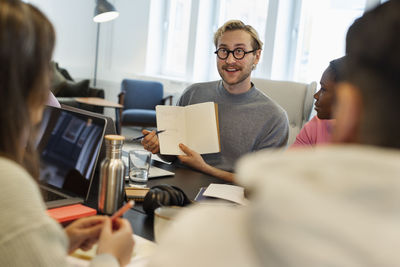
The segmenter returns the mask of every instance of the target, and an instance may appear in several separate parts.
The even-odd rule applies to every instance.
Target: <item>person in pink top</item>
[[[323,74],[320,81],[321,87],[319,91],[314,94],[315,104],[315,109],[317,113],[310,121],[306,123],[297,136],[295,141],[291,147],[309,146],[313,146],[330,142],[333,124],[335,120],[332,117],[332,106],[335,96],[335,90],[336,84],[339,80],[341,70],[345,57],[344,57],[331,61],[328,67]]]

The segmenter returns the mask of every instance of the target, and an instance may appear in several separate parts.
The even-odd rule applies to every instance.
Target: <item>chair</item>
[[[296,137],[304,125],[309,119],[313,105],[313,96],[316,90],[317,85],[316,81],[309,84],[286,81],[278,81],[262,79],[253,79],[252,81],[256,87],[275,101],[287,112],[289,123],[289,130],[288,147],[294,142]]]
[[[156,127],[156,114],[155,109],[156,105],[165,105],[168,99],[171,106],[172,102],[172,96],[163,97],[164,93],[163,90],[163,86],[160,82],[129,79],[124,79],[121,84],[121,93],[118,95],[120,104],[124,106],[122,110],[119,113],[119,118],[117,118],[118,131],[120,134],[121,126],[131,126],[152,127]]]

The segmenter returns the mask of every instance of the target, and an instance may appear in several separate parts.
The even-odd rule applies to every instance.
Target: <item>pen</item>
[[[145,137],[147,135],[143,135],[132,139],[130,140],[133,141],[139,140]],[[160,130],[155,132],[157,133],[155,134],[158,134],[166,131],[164,130]]]
[[[127,211],[133,207],[135,203],[133,200],[131,200],[128,202],[117,211],[111,216],[111,220],[113,220],[121,216]]]

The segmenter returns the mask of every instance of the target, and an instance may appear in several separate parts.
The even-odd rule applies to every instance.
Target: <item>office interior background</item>
[[[105,90],[106,99],[117,102],[117,97],[122,79],[131,78],[161,81],[164,85],[165,94],[173,94],[175,102],[186,86],[192,83],[219,79],[214,51],[213,34],[228,19],[239,19],[255,28],[258,32],[264,44],[261,61],[252,75],[258,78],[304,82],[319,81],[322,73],[331,60],[344,55],[346,33],[349,26],[365,11],[384,1],[378,0],[251,0],[247,1],[235,0],[109,0],[119,12],[119,17],[113,21],[101,23],[99,33],[96,86]],[[93,20],[95,0],[30,0],[29,2],[37,6],[49,17],[56,29],[57,38],[54,59],[63,68],[67,69],[74,79],[91,79],[93,84],[96,54],[97,24]],[[114,117],[113,110],[106,110],[105,114]]]

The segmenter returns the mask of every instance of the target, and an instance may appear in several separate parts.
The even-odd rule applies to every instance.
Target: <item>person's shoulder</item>
[[[24,228],[26,221],[33,221],[37,224],[49,221],[44,215],[45,208],[38,186],[30,174],[21,166],[11,160],[4,158],[0,158],[0,171],[2,176],[0,180],[0,205],[3,210],[3,214],[7,214],[11,218],[18,218],[14,224],[7,224],[7,222],[1,221],[0,225],[3,229],[7,228],[11,232],[20,227]]]
[[[314,134],[316,139],[317,135],[321,140],[319,141],[324,140],[321,142],[325,142],[329,141],[331,133],[331,129],[333,125],[334,121],[332,118],[331,120],[325,119],[319,119],[316,114],[315,116],[304,125],[302,131],[304,130],[305,131],[309,134]]]
[[[351,163],[352,167],[356,164],[377,167],[379,165],[384,165],[388,166],[395,162],[394,167],[399,170],[398,163],[400,159],[400,153],[398,150],[380,149],[370,146],[350,145],[340,145],[328,144],[315,147],[315,149],[310,149],[306,147],[287,150],[268,149],[249,154],[241,158],[236,165],[236,182],[246,187],[252,187],[256,185],[256,181],[261,177],[266,178],[277,176],[282,177],[286,176],[295,177],[312,177],[311,173],[318,175],[324,176],[324,170],[331,170],[335,176],[338,166],[345,166]],[[362,167],[357,171],[364,172],[365,166],[363,171]],[[268,172],[264,171],[268,168]]]
[[[2,175],[0,182],[0,198],[2,202],[6,201],[14,204],[21,203],[29,203],[29,209],[37,212],[42,210],[45,208],[37,182],[34,179],[22,166],[11,160],[1,157],[0,160],[0,171]]]
[[[201,89],[208,89],[208,88],[212,89],[216,89],[218,87],[219,81],[209,81],[211,82],[206,82],[194,83],[187,87],[185,91],[191,91]]]
[[[353,190],[352,188],[370,186],[376,189],[384,184],[387,185],[391,183],[391,188],[400,188],[400,182],[396,175],[400,170],[399,164],[400,156],[400,151],[396,149],[380,148],[372,146],[360,145],[331,145],[317,146],[315,149],[301,148],[282,151],[265,150],[246,155],[239,160],[236,169],[236,182],[250,190],[266,186],[265,188],[273,188],[276,181],[284,179],[288,181],[287,186],[292,187],[297,181],[314,186],[317,182],[318,188],[333,189],[333,184],[336,184],[336,189],[341,190],[337,185]],[[324,183],[332,185],[329,186],[320,186]],[[396,192],[396,198],[399,194]]]
[[[219,81],[211,81],[213,82],[209,82],[195,83],[187,87],[183,92],[179,100],[178,101],[178,105],[184,106],[187,105],[200,102],[212,101],[213,97],[216,93],[219,83]]]
[[[246,155],[239,160],[236,165],[236,182],[247,188],[253,188],[258,182],[261,176],[265,179],[272,177],[278,173],[281,175],[298,171],[298,165],[302,168],[315,167],[312,163],[311,159],[317,158],[314,150],[310,149],[302,149],[292,149],[288,150],[280,149],[265,149]],[[268,168],[268,172],[264,171]]]
[[[308,130],[313,129],[317,127],[317,125],[319,125],[324,121],[320,120],[316,115],[314,116],[306,123],[304,125],[302,131],[303,129]]]
[[[22,166],[11,160],[3,157],[0,157],[0,171],[2,174],[2,179],[0,179],[0,183],[5,185],[6,186],[10,186],[28,181],[29,181],[30,184],[32,179],[29,174]]]

